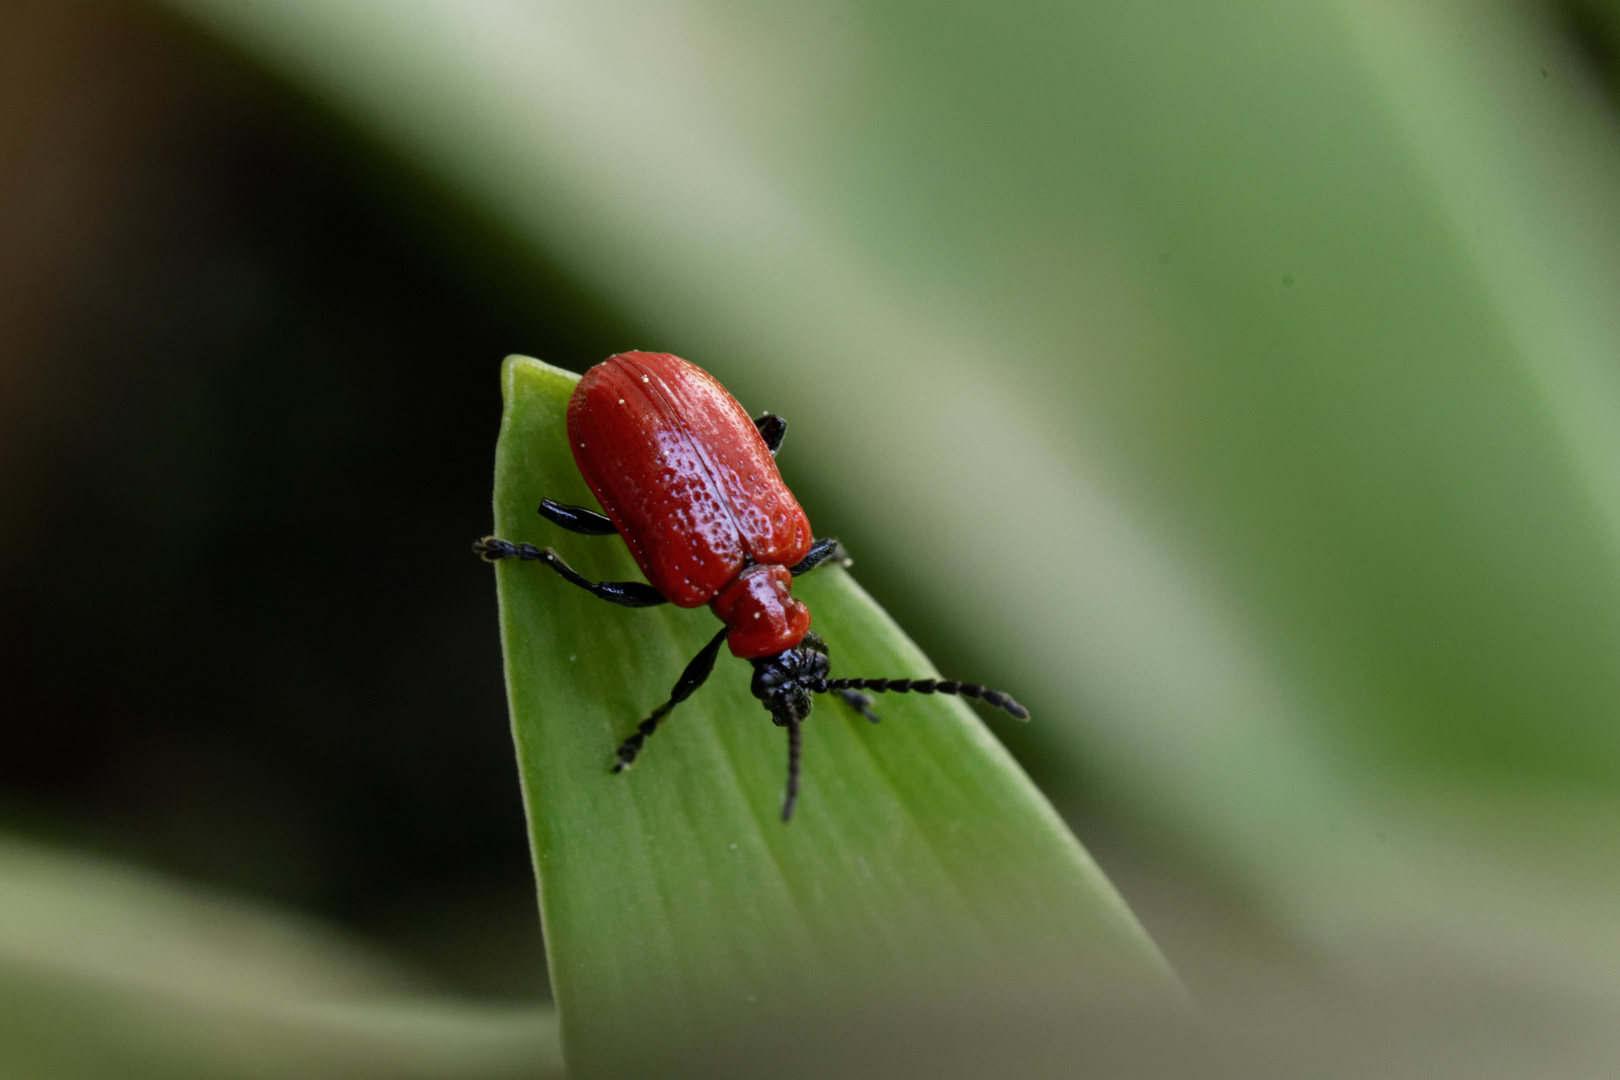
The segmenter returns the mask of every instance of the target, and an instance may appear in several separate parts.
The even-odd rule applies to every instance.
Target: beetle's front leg
[[[630,767],[638,755],[645,740],[653,734],[664,717],[680,703],[688,698],[705,682],[712,672],[721,645],[725,640],[730,629],[723,628],[711,640],[687,665],[672,691],[671,698],[652,712],[650,716],[639,723],[636,731],[620,745],[612,772],[619,773]]]

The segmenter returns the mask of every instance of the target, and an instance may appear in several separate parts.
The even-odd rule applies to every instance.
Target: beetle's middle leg
[[[789,568],[790,574],[796,578],[831,560],[847,567],[852,561],[836,538],[827,537],[815,540],[804,558]]]
[[[635,581],[593,583],[576,572],[551,547],[539,548],[527,543],[515,543],[493,537],[485,537],[473,543],[473,550],[487,561],[497,561],[514,558],[524,561],[539,561],[545,563],[566,580],[604,600],[628,607],[637,608],[655,606],[669,601],[651,585]]]

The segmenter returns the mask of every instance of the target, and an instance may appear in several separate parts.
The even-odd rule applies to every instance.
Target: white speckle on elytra
[[[624,399],[620,398],[622,399],[618,399],[618,404],[622,405],[626,404],[625,403]]]
[[[760,612],[756,612],[752,614],[754,619],[758,619],[762,616]]]
[[[651,379],[647,376],[643,374],[642,381],[645,383],[649,383]]]

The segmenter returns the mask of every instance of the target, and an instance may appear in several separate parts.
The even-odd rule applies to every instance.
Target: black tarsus
[[[815,540],[806,556],[788,569],[793,577],[800,576],[814,569],[823,563],[831,559],[847,567],[852,562],[836,538],[828,537]]]
[[[667,603],[668,599],[650,585],[639,582],[607,582],[593,583],[576,572],[550,547],[538,548],[528,543],[515,543],[493,537],[485,537],[473,543],[473,550],[487,561],[491,562],[514,558],[524,561],[537,561],[545,563],[566,580],[604,600],[631,608],[643,608]]]
[[[1028,710],[1006,693],[988,688],[980,684],[962,683],[954,680],[841,678],[820,680],[809,688],[818,693],[867,690],[878,693],[891,692],[913,692],[925,694],[940,693],[981,700],[988,704],[1002,709],[1017,719],[1026,721],[1030,718]]]
[[[784,439],[787,428],[787,422],[781,417],[775,414],[767,412],[754,421],[755,425],[762,437],[769,451],[774,457],[780,448]]]
[[[615,535],[618,531],[606,516],[583,507],[558,503],[549,499],[543,499],[538,512],[556,525],[575,533],[594,536]]]
[[[714,667],[720,646],[730,630],[723,627],[700,652],[689,662],[672,690],[670,699],[653,711],[651,715],[639,723],[636,731],[620,745],[617,751],[617,760],[611,770],[616,773],[624,771],[632,765],[646,739],[655,732],[661,720],[677,705],[692,695],[709,677]]]

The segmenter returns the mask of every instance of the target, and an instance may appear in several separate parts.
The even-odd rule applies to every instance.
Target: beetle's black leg
[[[814,569],[828,560],[832,560],[844,566],[849,566],[852,562],[836,538],[827,537],[815,540],[804,559],[790,567],[789,571],[792,576],[797,577]]]
[[[848,707],[873,723],[879,723],[881,718],[870,709],[875,700],[868,695],[849,689],[838,689],[829,691],[840,697]]]
[[[787,786],[781,816],[784,822],[791,820],[799,794],[802,751],[801,726],[802,721],[795,717],[789,719],[786,725],[788,733],[788,773]]]
[[[776,455],[783,441],[787,427],[786,421],[780,416],[770,413],[765,413],[754,422],[771,454]]]
[[[543,499],[538,512],[552,522],[563,528],[576,533],[595,536],[615,535],[617,531],[610,520],[603,515],[583,507],[561,504],[549,499]]]
[[[1028,709],[1003,692],[987,688],[980,684],[964,683],[953,680],[840,678],[815,680],[809,687],[814,693],[843,693],[854,690],[869,690],[875,692],[913,692],[926,694],[939,693],[977,699],[1004,710],[1017,719],[1029,720]]]
[[[655,606],[669,601],[651,585],[639,582],[607,582],[593,583],[576,572],[550,547],[538,548],[526,543],[515,543],[492,537],[485,537],[474,543],[473,550],[487,561],[515,558],[524,561],[539,561],[548,565],[566,580],[600,598],[623,606],[636,608]]]
[[[671,698],[638,724],[636,732],[623,742],[617,750],[617,760],[612,769],[615,773],[624,771],[633,763],[646,739],[652,735],[661,721],[676,705],[685,700],[703,684],[712,672],[720,647],[730,630],[724,627],[689,663],[673,688]]]

